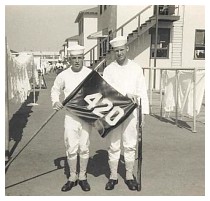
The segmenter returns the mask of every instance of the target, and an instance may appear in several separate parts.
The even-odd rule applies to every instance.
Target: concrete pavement
[[[71,191],[65,193],[60,190],[62,186],[66,181],[66,174],[69,172],[65,165],[65,152],[63,138],[63,130],[64,112],[60,111],[55,115],[36,137],[31,141],[11,164],[6,172],[5,191],[5,195],[10,196],[18,196],[22,195],[27,196],[112,196],[116,195],[121,196],[158,196],[162,195],[177,196],[201,196],[205,195],[205,125],[201,122],[197,122],[197,133],[192,133],[189,129],[177,127],[170,119],[159,120],[157,115],[147,116],[146,120],[146,124],[143,131],[143,152],[142,175],[142,190],[139,192],[129,190],[124,182],[125,175],[125,171],[122,154],[119,166],[119,182],[113,191],[106,191],[104,188],[108,178],[109,172],[107,160],[107,150],[108,144],[106,138],[102,138],[94,131],[91,133],[90,158],[88,166],[88,178],[91,188],[91,192],[83,192],[79,186],[74,187]],[[37,99],[38,106],[28,107],[24,104],[17,113],[11,117],[12,121],[10,130],[14,140],[10,140],[10,147],[14,155],[18,153],[54,111],[51,106],[50,95],[50,90],[55,77],[54,73],[45,76],[48,88],[40,90],[39,95],[37,91]],[[191,122],[184,122],[188,127],[192,126]]]

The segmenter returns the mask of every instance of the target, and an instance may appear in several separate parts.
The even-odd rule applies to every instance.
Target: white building
[[[79,33],[78,38],[79,44],[84,46],[86,52],[88,51],[96,45],[97,45],[97,41],[88,38],[89,35],[94,32],[97,32],[98,28],[97,24],[98,22],[98,8],[96,7],[93,8],[85,10],[79,12],[78,16],[76,18],[75,23],[78,23],[78,27]],[[90,64],[87,57],[89,56],[87,55],[86,54],[85,61],[86,59],[86,64],[84,65],[90,65]]]
[[[97,32],[92,31],[88,38],[97,38],[98,46],[89,51],[90,60],[95,63],[102,58],[106,57],[108,63],[113,59],[110,53],[110,49],[109,40],[118,35],[124,35],[128,37],[129,50],[129,58],[133,59],[143,67],[176,67],[180,68],[193,67],[204,67],[205,63],[205,7],[196,5],[169,5],[149,6],[144,6],[102,5],[98,5],[98,15]],[[159,88],[159,70],[153,76],[153,84],[154,88]],[[159,11],[159,15],[156,15],[157,8]],[[146,72],[147,81],[148,79],[148,72]],[[98,56],[92,53],[98,52]],[[156,30],[158,34],[156,38]],[[157,48],[156,55],[154,54]]]

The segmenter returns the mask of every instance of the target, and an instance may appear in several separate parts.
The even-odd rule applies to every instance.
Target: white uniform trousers
[[[108,150],[109,158],[110,161],[117,161],[120,159],[121,147],[121,138],[122,140],[124,151],[124,156],[125,162],[135,161],[135,156],[137,140],[137,110],[135,109],[131,115],[122,123],[108,134],[110,141],[110,146]]]
[[[90,125],[77,117],[73,115],[66,113],[65,117],[64,128],[64,143],[65,143],[67,159],[72,160],[76,159],[77,157],[77,153],[79,153],[80,157],[81,158],[85,159],[89,158],[89,146],[90,142],[89,139]]]

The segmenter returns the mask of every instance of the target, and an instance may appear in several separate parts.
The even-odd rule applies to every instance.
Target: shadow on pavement
[[[15,114],[13,114],[13,115],[9,122],[9,137],[15,141],[20,141],[22,137],[23,130],[26,125],[28,121],[28,116],[29,118],[31,111],[32,113],[32,106],[26,106],[30,103],[33,102],[33,93],[31,92],[27,99],[21,106]],[[35,95],[35,100],[37,101],[39,94],[39,92],[36,92]]]
[[[15,143],[14,143],[9,152],[9,158],[11,157],[15,150],[22,138],[23,130],[26,126],[28,121],[28,118],[32,112],[32,106],[26,106],[30,103],[32,103],[33,99],[33,93],[31,92],[28,97],[27,99],[21,106],[18,110],[18,111],[14,113],[12,117],[9,121],[9,141],[14,140]],[[39,94],[39,92],[36,92],[35,95],[35,101],[37,101]],[[9,167],[9,166],[6,167],[5,171],[6,173]],[[5,165],[9,162],[8,160]]]
[[[188,125],[187,122],[182,120],[179,120],[177,121],[178,127],[183,128],[184,128],[191,131],[192,130],[191,126]],[[170,118],[174,121],[176,121],[176,119],[174,118]]]
[[[153,114],[152,116],[161,121],[161,122],[168,123],[173,124],[171,125],[176,125],[176,119],[172,117],[168,118],[163,117]],[[177,125],[178,123],[178,127],[188,129],[186,130],[190,130],[192,129],[191,126],[188,125],[186,121],[180,120],[178,118]]]
[[[97,150],[95,155],[89,159],[88,167],[87,169],[87,173],[91,174],[96,177],[100,176],[101,175],[105,175],[108,179],[110,175],[110,172],[108,162],[108,152],[105,150]],[[124,162],[124,158],[121,154],[118,166],[118,171],[119,175],[123,178],[125,178],[125,171]]]
[[[40,174],[32,177],[19,182],[6,186],[5,189],[11,188],[12,187],[23,183],[37,178],[41,176],[45,175],[58,170],[58,168],[51,170]]]
[[[110,172],[108,162],[108,154],[106,150],[97,150],[95,155],[89,158],[87,170],[87,173],[93,175],[94,177],[98,177],[99,176],[104,175],[108,178],[109,178]],[[64,175],[66,175],[66,178],[69,178],[70,174],[69,165],[68,167],[67,157],[60,157],[56,159],[55,158],[54,163],[58,170],[59,169],[64,169]],[[125,173],[124,158],[122,154],[120,157],[118,168],[118,172],[120,176],[124,179],[125,179]],[[79,157],[78,158],[79,160]]]
[[[175,121],[173,120],[167,119],[169,118],[162,117],[158,115],[152,114],[153,117],[165,123],[171,123],[169,124],[175,125]]]
[[[70,170],[68,165],[67,158],[65,155],[64,157],[60,157],[54,160],[54,163],[58,170],[59,169],[63,169],[64,167],[64,175],[66,175],[66,178],[69,178],[70,174]]]

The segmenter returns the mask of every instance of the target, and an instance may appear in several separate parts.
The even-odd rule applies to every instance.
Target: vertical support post
[[[93,48],[93,63],[95,63],[95,48]]]
[[[121,36],[123,36],[123,28],[121,28]]]
[[[38,75],[39,83],[39,88],[41,91],[41,81],[42,67],[42,56],[40,54],[40,71]],[[34,76],[35,78],[35,73]],[[35,86],[35,85],[34,84],[34,86]]]
[[[104,43],[102,39],[101,46],[101,56],[103,60],[104,50]]]
[[[160,119],[162,119],[162,91],[163,93],[162,88],[162,72],[163,74],[162,69],[160,69]]]
[[[196,130],[196,117],[197,113],[196,108],[196,82],[197,68],[194,69],[193,84],[193,128],[192,132],[194,133],[198,132]]]
[[[175,77],[176,75],[175,89],[175,108],[176,106],[175,115],[175,122],[177,126],[178,124],[178,103],[179,105],[178,100],[178,70],[176,70],[176,74]]]
[[[32,73],[33,87],[33,103],[30,103],[26,105],[28,106],[34,106],[39,104],[35,103],[35,75],[34,60],[34,56],[33,58],[33,62],[31,62],[32,69]],[[33,57],[33,54],[32,55]]]
[[[8,57],[7,42],[7,38],[5,38],[5,58],[6,56],[5,61],[5,84],[6,88],[5,93],[5,162],[7,162],[8,161],[10,156],[9,149],[9,98],[8,93],[9,95],[8,88],[8,79],[7,79],[9,75],[8,72],[8,67],[9,69],[8,62]]]
[[[149,72],[149,110],[151,111],[149,111],[151,116],[152,112],[152,68],[150,65]]]
[[[34,63],[32,64],[32,68],[33,82],[33,102],[35,105],[35,74]]]
[[[138,16],[138,36],[140,33],[140,13]]]
[[[138,157],[137,174],[137,191],[141,191],[142,185],[141,177],[142,165],[142,141],[143,137],[142,124],[142,111],[141,98],[140,101],[139,105],[137,109],[138,125],[137,124],[138,130],[138,137],[137,135],[138,139],[137,138],[138,146]]]
[[[90,67],[92,64],[92,50],[90,50]]]
[[[159,27],[158,23],[159,9],[159,5],[157,5],[156,8],[156,17],[155,32],[155,44],[154,59],[154,67],[156,67],[157,54],[157,50],[158,36],[158,25]],[[154,69],[154,77],[153,88],[156,88],[156,69]]]

